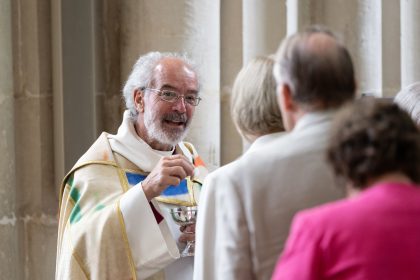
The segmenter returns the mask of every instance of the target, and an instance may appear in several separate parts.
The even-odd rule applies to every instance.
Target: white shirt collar
[[[309,126],[311,126],[315,124],[327,121],[333,118],[333,116],[336,112],[337,111],[333,109],[333,110],[320,111],[314,112],[309,112],[305,114],[300,118],[295,126],[292,131],[293,132],[303,130],[307,128]]]
[[[170,151],[160,151],[152,149],[145,141],[138,136],[136,132],[134,126],[134,122],[131,120],[128,109],[124,112],[123,121],[120,126],[116,135],[108,135],[109,142],[113,151],[118,153],[128,159],[142,170],[146,172],[150,172],[154,167],[160,159],[161,157],[171,155],[173,154],[175,147]]]

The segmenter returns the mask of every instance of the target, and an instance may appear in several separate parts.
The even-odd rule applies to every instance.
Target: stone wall
[[[19,257],[18,248],[19,242],[17,226],[16,185],[16,160],[15,151],[14,118],[13,76],[12,41],[12,9],[10,1],[1,1],[0,6],[0,65],[3,65],[0,69],[0,151],[0,174],[1,178],[0,183],[0,262],[0,267],[3,279],[18,279],[18,268],[16,264],[19,262]]]

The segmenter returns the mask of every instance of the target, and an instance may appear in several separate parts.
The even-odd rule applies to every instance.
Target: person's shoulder
[[[235,178],[238,173],[238,166],[240,159],[237,159],[227,164],[216,169],[208,174],[205,181],[208,183],[210,182],[214,183],[221,182],[228,186],[227,182],[235,181],[234,180]]]
[[[205,196],[227,196],[232,198],[232,195],[239,199],[239,197],[243,195],[245,190],[245,185],[241,183],[242,175],[244,171],[239,168],[241,158],[234,161],[215,170],[208,174],[204,181],[202,188],[202,195],[205,194]]]
[[[240,158],[220,167],[209,173],[208,177],[211,179],[216,178],[231,176],[235,174],[237,172],[241,158]]]
[[[91,146],[79,159],[76,163],[71,169],[68,173],[65,178],[76,171],[80,174],[82,170],[91,169],[92,166],[108,166],[113,168],[117,167],[109,142],[107,138],[108,133],[103,132]]]
[[[106,162],[115,162],[114,158],[112,154],[112,150],[107,137],[108,134],[104,131],[90,147],[80,158],[77,162],[75,166],[82,165],[80,164],[84,164],[87,162],[101,161]]]
[[[273,164],[277,164],[286,158],[289,158],[296,155],[296,151],[297,147],[292,144],[295,143],[293,134],[288,133],[271,141],[265,145],[259,147],[251,150],[247,152],[239,159],[237,164],[234,168],[241,169],[254,170],[261,169],[265,169],[269,166]]]
[[[266,161],[270,161],[272,154],[269,150],[268,152],[264,147],[254,151],[249,151],[242,155],[237,159],[223,166],[218,168],[210,173],[206,179],[208,181],[218,185],[223,184],[226,189],[238,188],[245,189],[248,184],[244,182],[247,182],[252,176],[252,178],[259,175],[261,169],[266,169],[267,167]]]
[[[340,219],[341,215],[348,212],[349,207],[351,208],[352,201],[345,198],[313,207],[299,211],[295,216],[295,220],[305,223],[319,224],[324,224],[336,219]]]

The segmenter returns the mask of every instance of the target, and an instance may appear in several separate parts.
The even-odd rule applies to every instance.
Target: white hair
[[[138,113],[135,107],[134,98],[134,90],[149,87],[153,77],[153,71],[156,66],[162,59],[167,58],[177,58],[181,60],[185,63],[192,68],[192,69],[196,74],[198,80],[199,78],[199,74],[196,67],[195,63],[190,60],[188,56],[184,53],[156,52],[151,52],[139,57],[139,58],[134,65],[130,74],[123,88],[123,96],[125,101],[126,107],[129,110],[131,118],[137,118]]]
[[[416,82],[409,85],[400,91],[395,97],[394,102],[397,103],[400,108],[409,113],[411,117],[420,128],[420,82]]]

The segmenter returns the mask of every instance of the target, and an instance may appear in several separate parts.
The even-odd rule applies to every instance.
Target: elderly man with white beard
[[[136,63],[123,89],[123,93],[127,109],[124,114],[123,121],[115,136],[104,132],[64,178],[61,192],[56,271],[56,279],[191,279],[193,271],[193,257],[180,258],[179,249],[185,241],[195,239],[193,226],[179,228],[170,218],[168,208],[180,206],[192,206],[197,204],[202,181],[207,173],[202,161],[191,144],[183,141],[188,129],[196,107],[200,103],[198,75],[193,65],[186,57],[177,54],[152,52],[140,57]]]

